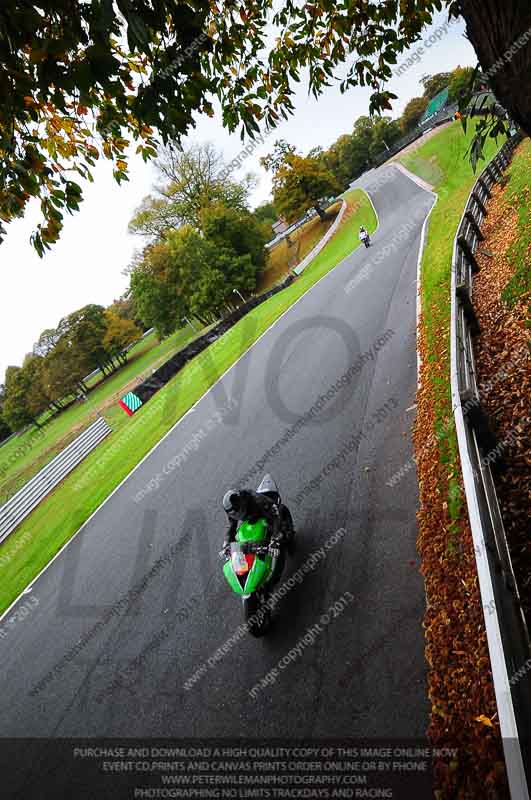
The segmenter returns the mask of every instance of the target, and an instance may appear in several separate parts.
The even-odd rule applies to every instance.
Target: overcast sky
[[[150,192],[154,177],[153,168],[139,157],[131,157],[130,162],[130,182],[118,187],[114,181],[109,162],[97,164],[94,183],[84,186],[84,199],[80,212],[67,217],[61,240],[40,260],[29,243],[29,237],[39,218],[38,205],[31,206],[25,218],[9,224],[7,237],[0,247],[0,267],[2,271],[2,288],[0,299],[0,383],[7,366],[21,363],[43,330],[55,326],[62,317],[88,303],[108,305],[127,288],[128,280],[122,273],[141,240],[127,233],[127,224],[143,197]],[[338,86],[332,86],[317,100],[308,97],[302,85],[296,97],[296,113],[247,158],[241,168],[241,175],[252,170],[259,178],[252,200],[254,206],[269,199],[271,187],[270,176],[259,166],[259,158],[268,152],[276,138],[285,138],[304,154],[316,146],[329,147],[340,135],[350,132],[357,117],[367,114],[370,91],[361,86],[341,95]],[[388,88],[400,97],[393,107],[393,117],[399,116],[408,101],[423,92],[420,82],[422,76],[477,63],[474,51],[464,35],[464,24],[459,20],[444,30],[446,15],[441,13],[410,52],[420,58],[402,74],[389,82]],[[220,114],[213,118],[201,117],[188,141],[212,141],[229,162],[239,154],[243,146],[238,135],[230,135],[221,125]],[[397,67],[407,60],[405,56],[400,58]]]

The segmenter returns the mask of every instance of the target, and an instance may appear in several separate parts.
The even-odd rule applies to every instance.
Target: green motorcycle
[[[256,491],[264,494],[273,500],[279,512],[277,526],[279,530],[269,531],[267,521],[262,518],[254,522],[244,520],[239,523],[235,541],[230,546],[230,554],[224,564],[223,570],[226,580],[233,591],[242,598],[244,617],[250,634],[256,637],[264,635],[271,626],[272,618],[270,605],[267,601],[274,586],[279,581],[284,569],[287,551],[291,556],[295,550],[295,532],[291,515],[287,507],[281,501],[277,486],[270,475],[266,475]]]

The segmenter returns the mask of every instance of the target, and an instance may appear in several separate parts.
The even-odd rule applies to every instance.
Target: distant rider
[[[360,241],[362,241],[367,248],[369,247],[370,243],[369,235],[366,229],[362,226],[360,226],[359,237]]]

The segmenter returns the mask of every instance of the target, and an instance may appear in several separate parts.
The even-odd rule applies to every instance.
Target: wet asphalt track
[[[0,641],[0,729],[3,737],[170,736],[422,737],[426,729],[428,712],[421,622],[425,599],[415,546],[417,490],[413,469],[392,489],[385,482],[410,456],[416,376],[415,329],[417,259],[422,225],[433,198],[392,167],[384,167],[359,182],[368,185],[381,222],[369,250],[359,247],[284,315],[149,456],[31,588],[39,604]],[[310,574],[283,599],[275,629],[263,641],[244,637],[187,692],[182,685],[234,632],[241,619],[240,603],[225,584],[217,557],[225,522],[219,499],[363,353],[369,353],[354,380],[327,402],[313,423],[306,424],[268,460],[263,471],[271,471],[295,517],[300,549],[288,566],[287,578],[333,533],[343,527],[347,532]],[[281,674],[273,685],[252,699],[248,693],[346,591],[355,598]],[[132,499],[202,427],[211,429],[182,465],[137,503]],[[298,495],[361,429],[366,435],[339,467],[329,470],[318,489]],[[228,397],[234,397],[239,408],[221,424],[209,422]],[[128,610],[118,602],[149,573],[148,581]],[[28,694],[55,666],[56,671],[36,696]],[[376,341],[389,329],[395,331],[375,355]],[[90,638],[77,652],[71,649],[91,630]],[[387,244],[388,251],[379,264],[372,263]],[[353,279],[359,282],[349,293],[344,289]],[[172,557],[158,562],[172,544]],[[405,235],[395,234],[407,222]]]

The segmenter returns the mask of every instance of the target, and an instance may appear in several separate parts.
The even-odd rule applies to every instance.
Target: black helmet
[[[239,493],[232,489],[229,489],[225,494],[223,498],[223,508],[227,513],[239,511],[241,505]]]

